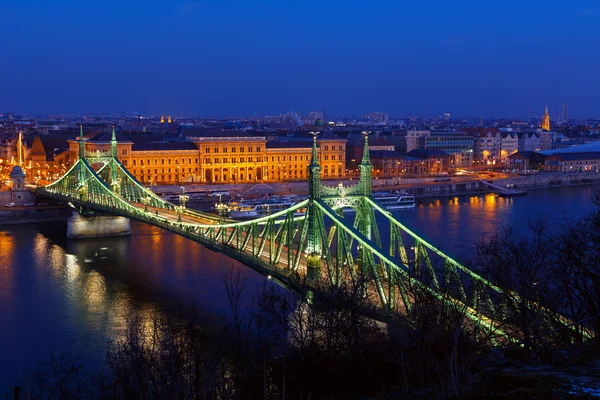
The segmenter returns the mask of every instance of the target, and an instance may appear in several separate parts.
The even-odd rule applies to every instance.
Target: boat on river
[[[374,193],[373,196],[374,200],[380,205],[389,210],[405,209],[414,208],[416,205],[415,200],[415,196],[411,194],[405,193],[392,193]]]
[[[298,203],[301,200],[296,196],[271,196],[273,197],[253,200],[232,200],[227,203],[228,210],[227,213],[228,217],[234,219],[249,219],[263,217],[289,208]],[[295,211],[294,215],[297,216],[303,215],[302,209]]]

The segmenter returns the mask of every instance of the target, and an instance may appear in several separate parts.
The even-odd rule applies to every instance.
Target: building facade
[[[600,165],[600,152],[585,152],[583,153],[566,153],[550,155],[545,159],[544,166],[544,170],[550,172],[576,173],[585,172],[598,172]]]
[[[266,136],[257,136],[240,131],[225,131],[217,133],[209,132],[200,136],[189,136],[184,140],[169,141],[165,140],[146,140],[142,137],[138,140],[120,140],[116,146],[119,159],[135,178],[146,184],[173,184],[197,182],[206,183],[236,183],[273,182],[300,179],[306,179],[312,148],[312,140],[284,141],[267,141]],[[345,140],[334,135],[325,134],[317,140],[322,178],[343,178],[345,174]],[[85,146],[86,156],[93,163],[109,156],[111,147],[107,134],[86,139]],[[78,140],[69,140],[69,153],[74,161],[78,156]]]

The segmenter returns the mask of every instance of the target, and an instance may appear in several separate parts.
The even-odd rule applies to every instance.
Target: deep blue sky
[[[370,111],[388,111],[392,116],[408,114],[439,115],[447,111],[455,115],[522,116],[542,114],[546,102],[554,114],[561,102],[569,103],[571,116],[600,116],[600,0],[591,1],[379,1],[291,0],[269,1],[245,0],[182,1],[152,0],[0,0],[0,112],[60,113],[140,112],[146,114],[170,113],[176,115],[276,114],[290,110],[305,111],[326,108],[329,115],[358,115]]]

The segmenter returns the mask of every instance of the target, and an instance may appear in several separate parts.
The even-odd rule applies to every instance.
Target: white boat
[[[389,210],[413,208],[415,207],[415,196],[408,194],[378,194],[373,196],[377,203]]]
[[[232,202],[228,203],[228,217],[234,219],[244,219],[261,217],[268,215],[290,208],[297,203],[290,201],[284,201],[269,199],[267,200],[248,201]]]

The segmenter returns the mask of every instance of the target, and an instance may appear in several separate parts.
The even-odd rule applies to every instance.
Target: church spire
[[[550,117],[548,111],[548,107],[546,104],[545,112],[542,118],[541,126],[542,130],[546,131],[550,131]]]

